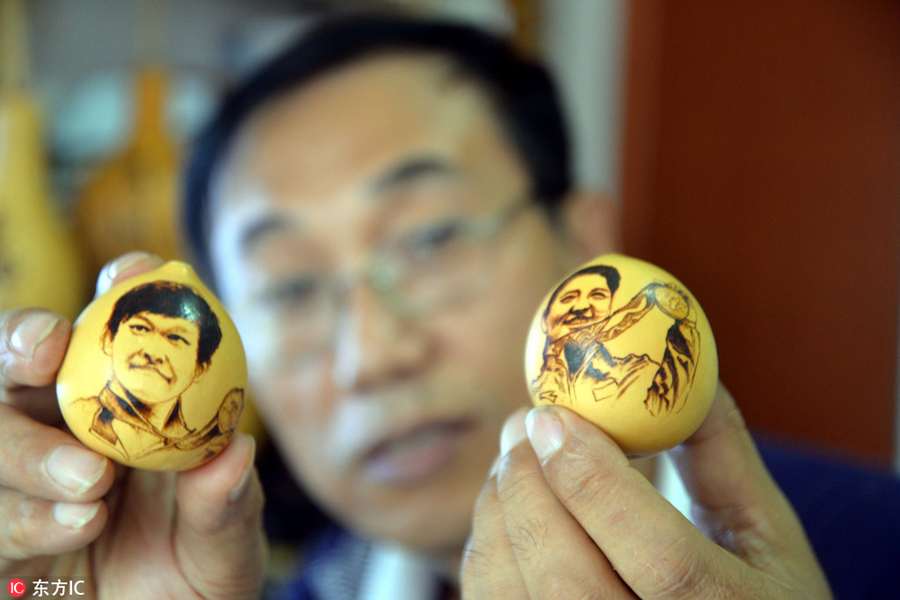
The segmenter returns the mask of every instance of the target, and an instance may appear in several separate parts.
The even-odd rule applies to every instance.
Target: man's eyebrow
[[[382,194],[396,188],[408,184],[422,177],[454,175],[458,170],[447,160],[436,155],[424,155],[410,158],[401,162],[373,182],[371,186],[371,191],[376,194]]]
[[[162,333],[167,336],[173,335],[177,335],[183,339],[186,343],[191,344],[192,333],[190,329],[180,326],[176,326],[165,329]]]
[[[191,329],[179,324],[175,324],[170,327],[166,328],[166,332],[183,332],[187,333],[191,332]]]
[[[255,222],[242,233],[239,240],[239,246],[244,253],[249,252],[265,235],[287,229],[289,227],[287,222],[284,218],[273,215],[261,219]]]

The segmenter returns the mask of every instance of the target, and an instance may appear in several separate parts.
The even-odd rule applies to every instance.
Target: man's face
[[[529,402],[521,363],[529,320],[542,295],[563,270],[560,246],[540,210],[526,210],[496,239],[497,273],[491,286],[470,301],[417,318],[405,318],[390,310],[368,283],[351,287],[339,309],[329,349],[288,360],[305,335],[292,325],[311,275],[354,272],[371,257],[372,250],[442,219],[478,217],[497,213],[526,195],[530,185],[520,159],[498,127],[491,106],[478,88],[450,79],[448,65],[442,58],[395,55],[365,59],[319,78],[266,106],[245,126],[218,181],[211,216],[211,253],[221,294],[247,345],[254,399],[278,446],[306,488],[331,513],[365,535],[392,539],[420,550],[458,553],[468,533],[474,502],[498,449],[499,430],[507,414]]]
[[[610,315],[612,296],[606,277],[592,273],[578,276],[567,282],[556,296],[548,311],[545,322],[545,329],[551,341],[555,341],[574,330],[604,319]]]
[[[199,327],[186,319],[160,315],[148,312],[142,312],[127,319],[120,324],[111,346],[112,363],[116,379],[131,394],[150,405],[167,401],[178,397],[191,385],[199,371],[197,361]]]

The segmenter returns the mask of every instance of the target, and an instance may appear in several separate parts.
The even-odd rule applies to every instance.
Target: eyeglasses
[[[253,300],[254,307],[274,320],[282,339],[281,358],[289,361],[319,353],[330,348],[348,294],[356,285],[368,284],[379,296],[385,308],[404,318],[414,318],[447,309],[470,300],[485,291],[497,276],[500,253],[496,247],[500,234],[534,203],[523,199],[496,213],[481,217],[451,217],[423,224],[379,247],[361,267],[349,273],[337,274],[302,273],[273,283]]]

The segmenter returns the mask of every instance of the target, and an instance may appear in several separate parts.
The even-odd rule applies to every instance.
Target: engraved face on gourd
[[[526,351],[526,376],[533,400],[536,405],[558,404],[574,410],[607,432],[627,454],[638,456],[664,451],[684,441],[702,422],[711,405],[718,379],[717,354],[711,328],[697,301],[677,279],[654,265],[622,255],[602,255],[572,272],[551,290],[536,312],[529,335]]]
[[[200,337],[199,327],[188,319],[143,311],[116,325],[116,332],[110,331],[107,337],[108,352],[112,359],[114,380],[125,390],[151,405],[168,402],[178,397],[203,373],[205,366],[197,361],[197,354]]]
[[[612,296],[617,280],[610,284],[607,273],[593,269],[580,271],[565,281],[552,294],[545,313],[543,329],[550,339],[555,341],[576,330],[606,318],[610,313]]]
[[[218,453],[232,437],[243,408],[247,377],[245,356],[237,331],[219,302],[185,263],[171,262],[158,269],[119,284],[90,304],[76,321],[67,354],[57,378],[57,391],[62,413],[73,433],[87,446],[125,465],[155,470],[182,470],[198,466]]]

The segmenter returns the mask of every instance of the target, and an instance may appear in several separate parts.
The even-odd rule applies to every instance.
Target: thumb
[[[133,251],[119,257],[107,263],[100,272],[96,285],[95,297],[99,297],[117,284],[129,278],[139,275],[157,268],[164,264],[163,258],[140,251]]]
[[[789,502],[773,479],[762,461],[738,408],[729,392],[720,383],[710,412],[703,424],[685,443],[670,452],[692,498],[695,523],[721,545],[746,557],[750,563],[793,565],[801,566],[801,572],[818,572],[818,566],[801,524]]]
[[[262,584],[267,548],[262,526],[263,492],[254,468],[255,446],[253,437],[237,433],[234,439],[219,456],[198,468],[179,474],[176,486],[178,509],[175,534],[175,551],[185,577],[196,591],[204,598],[258,598]]]

